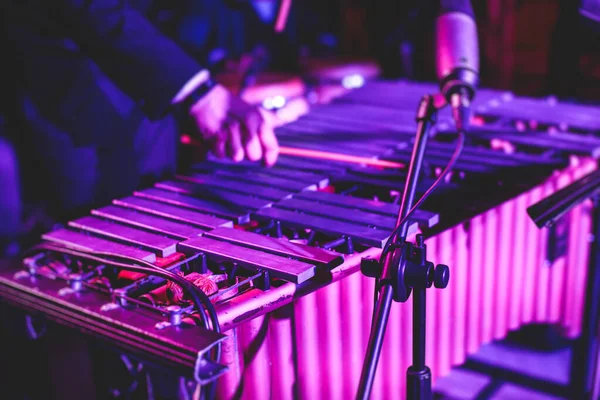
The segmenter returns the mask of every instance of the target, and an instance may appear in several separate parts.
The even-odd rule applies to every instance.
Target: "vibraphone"
[[[276,167],[268,168],[249,162],[235,163],[212,159],[194,166],[190,172],[133,193],[45,235],[38,251],[25,259],[22,268],[0,270],[0,296],[18,306],[115,343],[125,351],[150,359],[204,384],[217,378],[217,398],[353,398],[356,390],[371,324],[374,282],[358,273],[361,259],[378,257],[395,223],[405,170],[282,155]],[[410,232],[425,234],[431,261],[451,266],[451,282],[446,290],[428,294],[427,362],[436,378],[443,375],[483,344],[504,337],[509,331],[533,322],[556,324],[570,338],[580,332],[590,221],[587,203],[576,207],[554,230],[538,230],[525,214],[528,206],[594,169],[600,143],[589,131],[569,123],[570,134],[553,121],[538,120],[537,130],[521,131],[520,120],[502,117],[502,106],[482,114],[454,171],[413,217]],[[371,83],[278,129],[281,146],[367,157],[408,165],[415,128],[414,116],[420,95],[436,91],[433,86],[403,82]],[[411,305],[393,305],[372,398],[390,398],[404,392],[404,372],[411,362]],[[430,141],[419,191],[424,192],[447,163],[455,147],[448,113],[441,113],[436,138]],[[210,331],[216,324],[194,305],[181,284],[166,276],[150,276],[159,268],[184,277],[207,295],[215,309],[222,334]],[[481,90],[474,110],[519,100],[498,92]],[[526,100],[529,127],[543,101]],[[218,343],[222,346],[219,364],[208,361]],[[147,268],[144,273],[122,267],[131,262]]]

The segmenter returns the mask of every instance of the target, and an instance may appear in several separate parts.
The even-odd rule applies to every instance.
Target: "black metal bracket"
[[[425,289],[434,286],[441,289],[447,287],[449,280],[449,267],[442,264],[436,266],[431,262],[427,260],[427,249],[422,233],[416,236],[416,243],[404,242],[393,246],[391,251],[394,264],[398,266],[396,277],[389,282],[381,280],[380,285],[391,283],[393,290],[393,300],[397,302],[406,302],[410,295],[413,288],[421,288]],[[380,277],[383,269],[381,264],[376,259],[361,259],[361,273],[366,276],[374,278]]]
[[[600,305],[599,301],[600,295],[600,196],[596,195],[593,199],[594,205],[592,212],[592,231],[593,239],[591,246],[588,263],[588,274],[586,284],[584,311],[581,336],[574,342],[571,364],[570,378],[571,392],[576,396],[573,398],[595,400],[600,395],[597,391],[600,383],[600,372],[597,367],[600,360],[600,351],[598,347],[599,339],[598,328],[600,324]]]
[[[569,249],[570,216],[567,214],[561,218],[554,224],[549,227],[546,252],[546,260],[550,266],[554,261],[567,254]]]
[[[232,286],[236,284],[236,277],[251,277],[254,275],[260,274],[261,275],[254,279],[254,286],[263,291],[268,291],[271,287],[271,275],[269,270],[263,269],[256,269],[233,263],[230,269],[226,271],[228,278],[228,284]]]
[[[600,295],[600,171],[596,170],[528,208],[528,214],[538,227],[553,227],[561,220],[566,213],[579,204],[588,199],[593,199],[592,221],[593,225],[591,246],[588,264],[588,272],[585,295],[585,304],[581,336],[574,342],[571,364],[570,380],[571,392],[576,399],[598,399],[598,393],[593,393],[599,379],[597,368],[599,357],[598,343],[600,339],[598,333],[598,327],[600,323],[600,305],[598,301]]]
[[[552,226],[564,215],[574,207],[586,200],[595,197],[600,191],[600,170],[596,170],[571,184],[527,208],[527,211],[530,217],[539,228]]]

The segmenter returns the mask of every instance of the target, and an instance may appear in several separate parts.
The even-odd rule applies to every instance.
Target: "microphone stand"
[[[364,362],[358,390],[357,399],[368,399],[371,392],[390,312],[392,300],[405,303],[413,290],[413,365],[406,371],[406,398],[410,400],[428,400],[432,399],[431,380],[431,371],[425,364],[426,290],[434,284],[438,288],[446,288],[449,280],[449,268],[443,264],[435,267],[432,262],[427,261],[426,246],[422,235],[417,235],[416,244],[406,242],[408,220],[400,224],[412,208],[430,130],[435,123],[437,116],[437,111],[445,105],[445,99],[440,95],[425,95],[419,105],[416,118],[418,125],[413,149],[396,224],[397,233],[390,238],[391,244],[381,266],[376,260],[363,260],[360,272],[369,277],[379,278],[379,298],[376,302],[373,323]]]

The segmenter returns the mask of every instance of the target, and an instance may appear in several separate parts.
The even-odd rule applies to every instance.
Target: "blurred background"
[[[434,34],[437,0],[130,0],[141,7],[152,21],[213,72],[217,80],[250,102],[277,111],[282,124],[291,121],[306,113],[312,104],[325,103],[344,92],[376,78],[405,79],[436,83]],[[537,97],[555,96],[565,101],[600,104],[600,0],[472,0],[478,28],[480,49],[480,87],[511,91],[518,95]],[[29,234],[35,240],[55,223],[39,206],[57,186],[36,166],[43,157],[35,154],[13,117],[12,82],[9,58],[0,85],[4,89],[0,99],[0,140],[5,132],[17,150],[0,152],[0,166],[13,173],[17,164],[21,165],[21,176],[17,178],[0,174],[0,194],[15,209],[13,226],[23,221],[20,235]],[[474,361],[503,363],[500,367],[533,370],[541,380],[568,382],[569,343],[544,327],[531,327],[510,335],[510,341],[486,345]],[[507,378],[460,370],[436,384],[440,398],[471,398],[460,394],[461,390],[477,394],[492,382],[496,391],[507,381],[519,378],[519,371]],[[3,236],[0,229],[0,254],[16,255],[21,248],[12,242],[13,236]],[[530,391],[510,393],[501,398],[544,398]],[[18,178],[23,181],[23,203],[6,188],[19,186]],[[79,158],[86,159],[90,155],[80,148]],[[513,347],[515,342],[527,344],[526,349]],[[42,143],[37,151],[43,153],[47,150]],[[65,206],[65,200],[55,200],[61,206]]]
[[[267,69],[292,72],[299,68],[315,70],[310,60],[320,59],[320,63],[341,59],[369,60],[377,64],[383,77],[405,77],[418,80],[434,81],[434,45],[435,2],[430,0],[393,1],[389,0],[310,0],[293,2],[285,31],[280,35],[274,35],[271,29],[281,2],[267,0],[243,1],[219,1],[204,0],[193,2],[192,11],[171,27],[190,49],[214,65],[224,65],[223,60],[241,59],[256,52],[255,45],[267,45],[270,57]],[[472,2],[476,13],[481,51],[481,86],[510,90],[518,94],[533,96],[555,95],[565,98],[573,97],[583,100],[600,99],[600,49],[599,30],[594,22],[595,2],[568,0],[481,0]],[[214,18],[207,17],[213,12]]]

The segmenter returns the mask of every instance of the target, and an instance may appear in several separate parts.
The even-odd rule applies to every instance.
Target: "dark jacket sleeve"
[[[173,98],[189,79],[203,68],[177,45],[160,31],[140,12],[132,8],[127,0],[61,0],[52,3],[60,14],[60,18],[69,34],[78,44],[117,84],[124,91],[141,106],[151,119],[160,118],[167,110]]]

